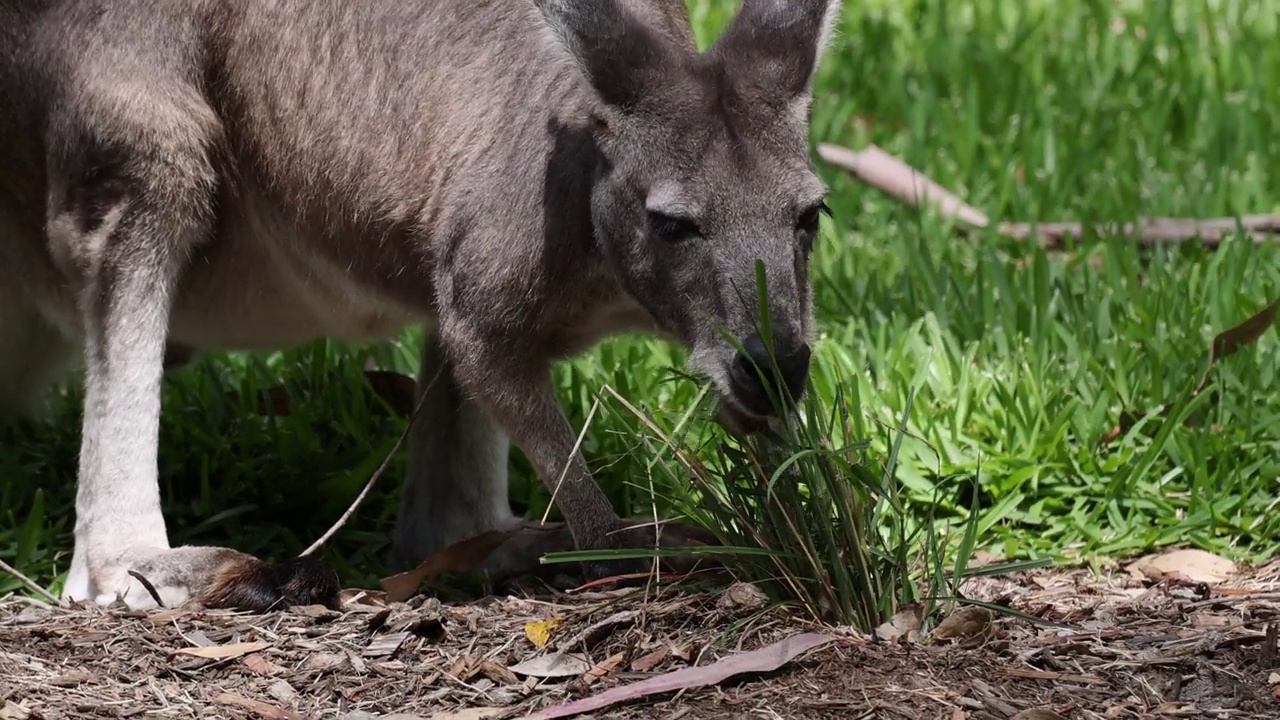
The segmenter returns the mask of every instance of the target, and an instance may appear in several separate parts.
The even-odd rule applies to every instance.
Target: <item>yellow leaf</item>
[[[552,629],[562,621],[561,617],[557,617],[546,620],[526,623],[525,628],[525,633],[530,642],[538,649],[542,649],[546,646],[550,639]]]

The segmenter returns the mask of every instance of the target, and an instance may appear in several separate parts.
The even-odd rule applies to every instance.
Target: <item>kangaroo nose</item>
[[[772,415],[774,409],[770,397],[770,390],[777,394],[779,377],[792,399],[799,399],[806,383],[810,364],[811,352],[808,344],[775,336],[774,358],[777,364],[777,374],[773,370],[773,365],[763,339],[757,334],[753,334],[742,343],[745,352],[737,352],[730,374],[736,398],[749,410],[760,415]],[[768,389],[762,384],[761,374],[769,385]]]

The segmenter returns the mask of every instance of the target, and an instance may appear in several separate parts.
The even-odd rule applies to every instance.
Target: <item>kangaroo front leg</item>
[[[166,96],[136,98],[142,118],[130,118],[119,102],[111,108],[118,122],[138,124],[116,130],[117,139],[108,150],[88,140],[104,133],[81,132],[51,173],[49,239],[56,252],[73,259],[85,334],[85,395],[76,505],[75,548],[65,596],[106,605],[119,598],[133,608],[153,607],[157,599],[170,606],[192,599],[209,606],[260,609],[279,601],[335,603],[338,587],[333,574],[313,560],[276,568],[240,552],[216,547],[170,548],[161,508],[157,476],[160,393],[171,302],[186,257],[207,231],[213,176],[200,123],[174,129],[187,107],[158,108]],[[155,112],[166,116],[168,134],[143,120]]]
[[[508,490],[509,442],[503,428],[486,409],[459,386],[436,327],[428,326],[425,333],[418,379],[422,408],[409,435],[406,473],[402,487],[398,520],[393,538],[390,564],[395,571],[411,568],[452,544],[491,531],[515,531],[512,536],[490,554],[478,571],[495,579],[539,570],[538,558],[547,552],[572,548],[572,541],[562,523],[529,523],[511,513]]]
[[[493,338],[464,324],[445,325],[445,342],[451,349],[458,380],[470,395],[506,432],[512,442],[521,449],[561,509],[577,549],[596,549],[650,547],[661,545],[714,544],[714,537],[700,529],[677,525],[641,525],[620,519],[595,481],[581,453],[574,450],[577,435],[560,406],[551,381],[550,362],[512,351],[523,344],[508,338]],[[647,570],[653,566],[642,559],[588,563],[584,568],[588,577]],[[670,563],[672,568],[686,568],[687,563]]]

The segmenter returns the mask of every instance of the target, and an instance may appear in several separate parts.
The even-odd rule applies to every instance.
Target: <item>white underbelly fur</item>
[[[342,266],[320,255],[278,212],[263,203],[251,202],[230,209],[221,236],[197,252],[185,274],[174,307],[170,336],[173,341],[199,348],[266,350],[287,347],[323,336],[345,341],[390,338],[410,324],[426,319],[422,312],[391,301],[375,289],[355,282]]]

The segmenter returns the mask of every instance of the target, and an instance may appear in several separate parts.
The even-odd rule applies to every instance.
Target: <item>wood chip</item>
[[[1099,677],[1062,672],[1044,671],[1026,668],[1005,668],[1001,671],[1010,676],[1031,679],[1046,680],[1063,683],[1073,683],[1097,685],[1106,685],[1107,681]]]
[[[341,667],[347,663],[345,656],[332,653],[319,652],[307,656],[303,664],[304,670],[319,671],[330,671]]]
[[[639,657],[631,663],[631,670],[638,672],[648,672],[663,662],[670,654],[670,650],[668,646],[664,645],[646,654]]]
[[[415,720],[492,720],[498,718],[510,716],[511,708],[479,707],[440,712],[423,719]],[[379,720],[391,720],[389,717]]]
[[[331,609],[323,605],[313,604],[314,605],[295,606],[291,609],[293,613],[307,617],[320,620],[329,620],[341,617],[342,613]]]
[[[89,673],[82,670],[76,670],[55,677],[46,681],[50,686],[57,687],[73,687],[94,681],[94,676]]]
[[[11,701],[6,701],[0,709],[0,720],[28,720],[32,714],[30,710],[23,706]]]
[[[411,633],[402,631],[383,635],[373,640],[364,650],[362,654],[367,658],[378,658],[389,657],[394,654],[409,637]]]
[[[269,660],[257,653],[251,653],[241,658],[241,664],[254,673],[265,676],[274,676],[282,674],[288,671],[279,665]]]
[[[622,663],[625,658],[625,653],[619,652],[605,659],[592,668],[579,679],[579,682],[582,687],[588,687],[593,683],[613,672]]]
[[[287,705],[292,705],[299,695],[290,683],[282,679],[277,679],[268,687],[266,692],[274,699]]]
[[[464,681],[471,675],[473,659],[469,654],[457,658],[448,671],[447,674],[457,680]]]
[[[756,610],[766,605],[769,599],[765,592],[756,585],[745,582],[735,582],[726,589],[717,600],[717,608],[723,611],[732,612],[748,612]]]
[[[521,681],[514,673],[505,666],[491,660],[485,660],[478,666],[478,672],[491,680],[496,684],[500,686],[507,685],[519,685]]]
[[[248,710],[264,720],[303,720],[302,716],[295,711],[275,706],[265,702],[252,699],[233,693],[221,693],[214,698],[220,704],[240,707]]]

